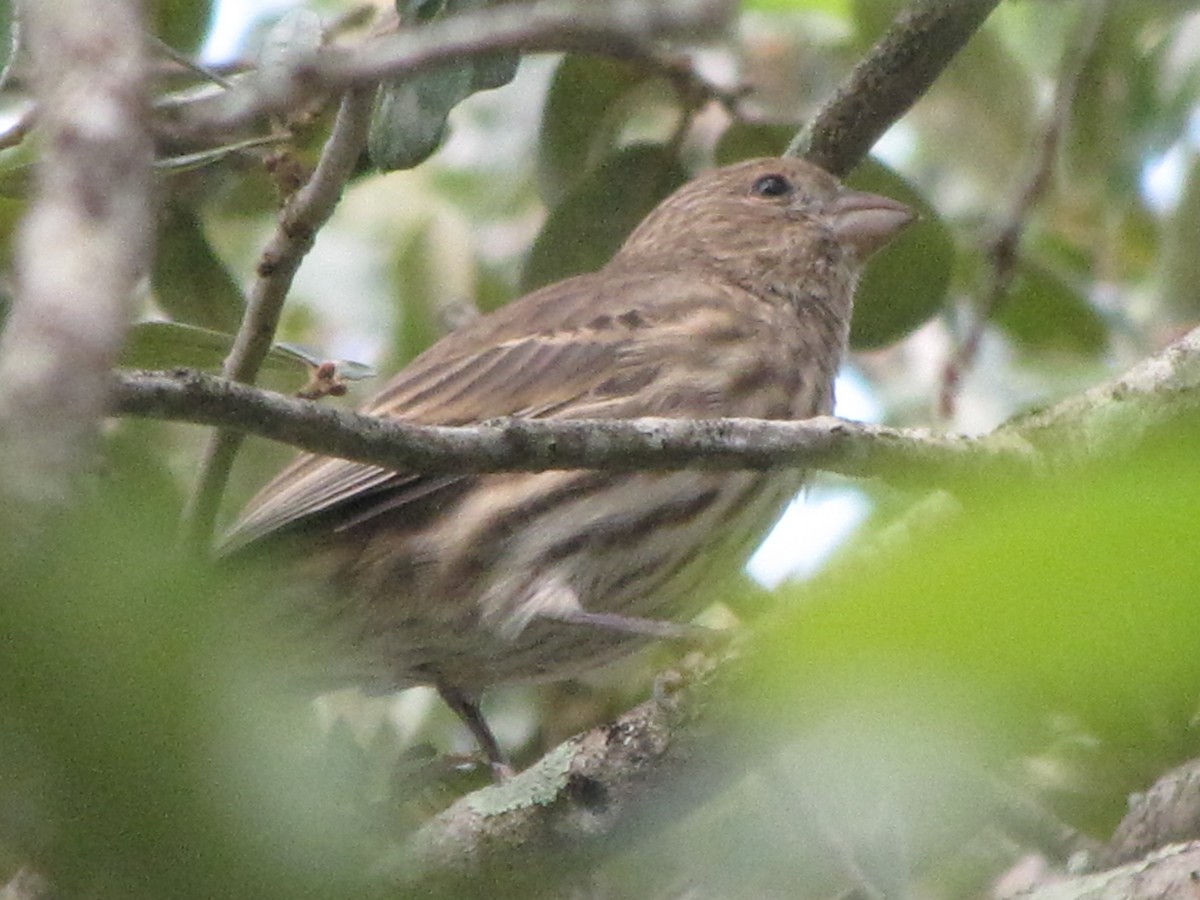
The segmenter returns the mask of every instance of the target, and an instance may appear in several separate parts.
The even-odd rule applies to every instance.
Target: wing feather
[[[458,425],[502,416],[543,417],[600,417],[630,415],[616,387],[657,378],[660,353],[652,352],[665,330],[651,327],[656,318],[681,316],[676,306],[729,309],[730,286],[701,277],[688,278],[679,273],[611,272],[576,277],[539,290],[443,338],[401,371],[362,411],[423,424]],[[305,454],[288,466],[252,500],[224,541],[227,551],[319,518],[336,529],[359,523],[384,510],[395,510],[473,476],[428,476]],[[670,299],[679,298],[679,303],[664,302],[664,277],[669,277]]]

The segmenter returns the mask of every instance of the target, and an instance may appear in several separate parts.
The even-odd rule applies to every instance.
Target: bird
[[[338,682],[378,693],[431,684],[470,731],[498,778],[513,771],[479,709],[484,690],[495,685],[569,679],[634,652],[651,640],[681,634],[705,601],[704,585],[717,573],[740,565],[803,485],[802,470],[610,472],[584,469],[437,476],[303,453],[258,492],[224,539],[224,554],[270,553],[271,592],[285,598],[288,611],[331,646]],[[832,412],[835,377],[847,348],[854,290],[865,260],[915,218],[909,206],[887,197],[850,189],[827,172],[798,158],[758,158],[703,172],[654,207],[603,268],[542,287],[445,335],[402,369],[361,410],[370,415],[429,425],[466,425],[500,417],[539,419],[720,418],[802,419]]]

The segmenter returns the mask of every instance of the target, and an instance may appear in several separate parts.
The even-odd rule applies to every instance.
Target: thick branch
[[[984,478],[1011,471],[1029,472],[1036,463],[1018,439],[985,443],[965,437],[939,437],[922,430],[906,431],[825,417],[799,422],[734,419],[700,421],[671,419],[607,420],[588,421],[506,419],[463,427],[422,426],[360,414],[284,397],[195,372],[181,371],[173,373],[120,373],[115,379],[113,409],[119,414],[214,425],[287,443],[314,452],[392,468],[429,472],[528,471],[578,467],[631,470],[697,467],[712,469],[763,469],[787,466],[824,469],[850,475],[892,474],[912,482],[941,484],[961,478]]]
[[[822,107],[805,129],[793,140],[785,155],[802,157],[839,176],[853,170],[883,133],[925,94],[937,77],[986,19],[1000,0],[917,0],[903,12],[869,54],[861,60],[830,101]]]
[[[701,762],[695,750],[703,743],[697,713],[714,689],[710,681],[717,665],[702,657],[693,657],[690,669],[666,673],[659,678],[654,697],[611,722],[570,738],[513,779],[469,794],[427,823],[381,867],[390,882],[455,897],[455,889],[467,884],[501,886],[506,896],[546,891],[549,880],[561,880],[632,831],[632,824],[645,824],[645,816],[679,816],[685,803],[701,801],[719,789],[719,776],[709,771],[700,780],[704,786],[684,797],[678,789],[684,771]]]
[[[261,114],[292,109],[315,94],[376,85],[381,81],[429,68],[446,61],[499,50],[551,51],[586,50],[619,54],[623,52],[646,53],[646,41],[663,38],[694,38],[715,34],[730,23],[737,6],[728,0],[609,0],[603,3],[571,0],[543,0],[531,3],[505,4],[458,15],[349,48],[325,48],[311,55],[299,55],[290,65],[240,81],[237,87],[192,106],[184,126],[198,131],[223,130],[245,125]]]
[[[12,312],[0,342],[0,469],[5,475],[0,493],[30,509],[68,499],[75,476],[84,466],[104,408],[108,372],[115,363],[134,310],[132,291],[147,267],[151,245],[151,162],[143,37],[137,3],[128,0],[98,5],[88,0],[24,3],[26,44],[33,59],[32,84],[39,103],[40,150],[35,198],[18,236],[16,252],[17,288]]]

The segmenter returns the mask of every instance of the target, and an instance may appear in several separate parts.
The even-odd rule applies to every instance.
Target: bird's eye
[[[778,197],[785,196],[793,192],[794,188],[790,180],[781,174],[768,174],[757,179],[752,186],[752,193],[759,196],[768,197]]]

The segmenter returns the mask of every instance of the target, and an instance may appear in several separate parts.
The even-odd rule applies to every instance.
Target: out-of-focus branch
[[[1065,53],[1050,111],[1027,164],[1028,170],[1007,220],[984,250],[990,269],[989,283],[983,296],[975,308],[963,340],[945,367],[938,407],[939,416],[946,421],[953,417],[955,402],[963,374],[973,363],[987,325],[1005,301],[1016,273],[1019,256],[1019,246],[1031,212],[1050,187],[1062,135],[1067,125],[1080,81],[1111,5],[1111,0],[1094,0],[1080,9],[1081,20]]]
[[[886,34],[858,64],[832,97],[790,144],[784,155],[804,158],[839,176],[847,173],[859,163],[882,134],[924,95],[945,67],[983,23],[1000,0],[916,0],[900,14]]]
[[[31,84],[37,101],[41,140],[33,202],[16,241],[16,297],[0,343],[0,489],[5,501],[34,512],[67,500],[91,449],[105,405],[109,371],[116,361],[134,311],[133,292],[150,259],[153,225],[151,212],[152,158],[143,35],[138,3],[124,0],[98,5],[88,0],[23,4],[23,44],[32,58]]]
[[[648,52],[647,41],[663,38],[699,38],[716,34],[731,22],[738,5],[730,0],[608,0],[602,4],[591,0],[539,0],[535,2],[504,4],[457,15],[413,29],[378,38],[350,48],[331,47],[298,56],[287,65],[241,80],[236,88],[192,104],[178,127],[195,132],[223,131],[243,126],[261,114],[293,109],[315,95],[372,85],[465,56],[503,50],[548,51],[584,50],[609,53]]]
[[[223,369],[224,376],[235,381],[253,383],[271,346],[285,300],[299,265],[314,243],[317,231],[330,217],[365,145],[373,99],[370,91],[351,91],[344,97],[332,130],[317,166],[307,183],[290,197],[280,215],[276,231],[259,258],[257,278],[235,341]],[[244,434],[223,429],[212,436],[204,454],[199,477],[187,518],[191,543],[203,547],[209,539],[232,464]]]

